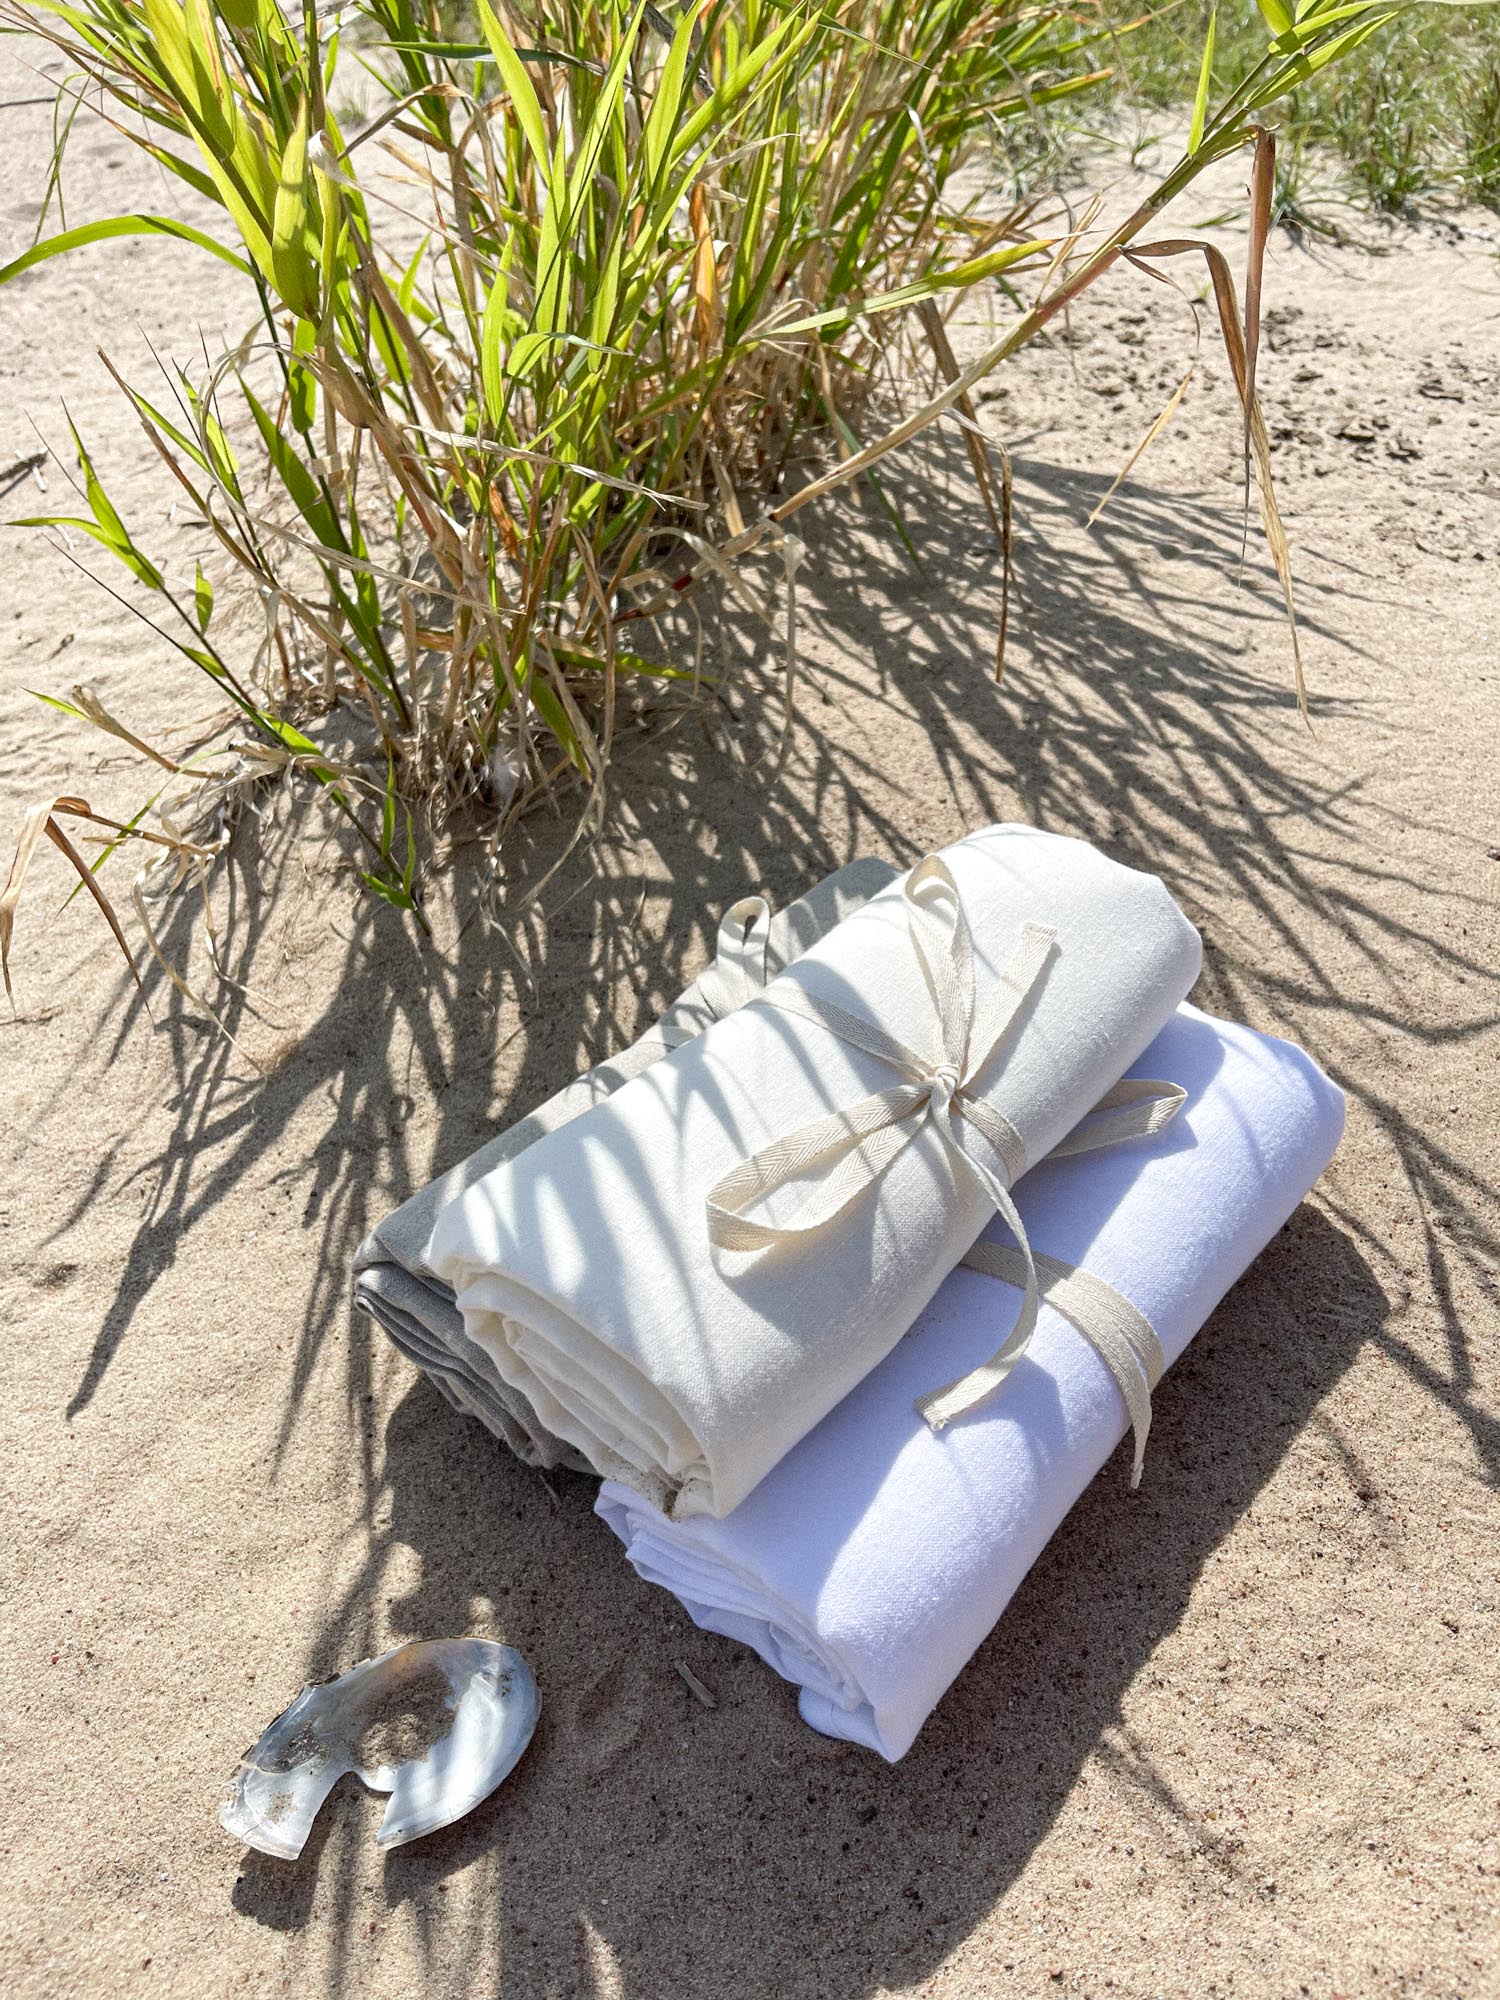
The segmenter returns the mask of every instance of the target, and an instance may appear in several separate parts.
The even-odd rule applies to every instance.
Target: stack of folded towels
[[[901,877],[877,862],[847,868],[775,918],[750,902],[725,918],[717,961],[648,1035],[408,1203],[361,1249],[356,1298],[443,1389],[533,1464],[580,1466],[605,1476],[597,1507],[640,1574],[673,1592],[698,1624],[744,1641],[800,1690],[801,1713],[816,1728],[898,1757],[998,1618],[1045,1541],[1130,1428],[1139,1469],[1154,1383],[1324,1170],[1342,1130],[1342,1096],[1301,1052],[1184,1005],[1200,967],[1199,937],[1160,884],[1075,840],[1005,825],[970,836]]]

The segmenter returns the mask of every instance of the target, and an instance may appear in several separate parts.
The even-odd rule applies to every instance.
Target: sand
[[[1210,346],[1178,421],[1091,533],[1081,524],[1187,360],[1192,333],[1181,298],[1128,272],[1076,317],[1076,345],[1031,354],[982,410],[1016,455],[1024,600],[1002,689],[990,680],[997,568],[955,443],[914,451],[891,478],[923,560],[921,575],[857,506],[811,525],[803,719],[783,782],[743,765],[755,732],[685,730],[622,760],[610,837],[505,938],[454,918],[473,889],[468,858],[434,892],[434,949],[357,893],[333,846],[279,807],[246,834],[221,878],[237,1050],[155,979],[147,1020],[101,927],[49,856],[22,911],[14,961],[20,1016],[0,1026],[9,1138],[3,1169],[5,1580],[0,1949],[9,1994],[585,1996],[1454,1995],[1500,1994],[1496,1613],[1500,1595],[1496,895],[1500,878],[1500,296],[1492,218],[1367,230],[1379,253],[1274,242],[1263,380],[1298,573],[1316,733],[1298,722],[1277,596],[1257,548],[1242,584],[1233,392]],[[908,1758],[896,1768],[807,1732],[784,1685],[632,1577],[576,1478],[548,1487],[455,1413],[347,1309],[352,1248],[385,1208],[642,1024],[702,961],[715,912],[752,886],[780,897],[859,851],[909,858],[1002,816],[1081,834],[1163,875],[1207,937],[1203,1002],[1304,1042],[1351,1093],[1350,1133],[1332,1172],[1162,1386],[1143,1491],[1109,1473],[1085,1498]],[[454,1829],[383,1860],[371,1842],[380,1804],[345,1785],[296,1867],[242,1853],[215,1825],[219,1790],[245,1746],[302,1685],[398,1641],[464,1631],[504,1637],[533,1662],[545,1702],[536,1743],[499,1795]],[[65,398],[128,520],[180,563],[195,545],[93,353],[100,342],[144,379],[147,338],[187,360],[249,322],[232,273],[150,245],[114,244],[35,272],[0,300],[0,462],[64,435]],[[4,541],[3,825],[50,787],[132,809],[146,790],[139,766],[25,695],[82,680],[144,730],[211,710],[158,640],[31,533]],[[69,218],[164,198],[122,141],[79,125]],[[24,241],[50,134],[46,107],[6,110],[5,238]],[[543,819],[515,847],[518,882],[557,848]],[[8,52],[0,96],[38,88]],[[718,1696],[700,1706],[678,1661]]]

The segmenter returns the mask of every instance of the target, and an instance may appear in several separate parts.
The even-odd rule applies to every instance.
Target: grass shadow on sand
[[[347,1663],[372,1646],[371,1608],[386,1602],[392,1562],[418,1555],[422,1581],[387,1605],[387,1616],[408,1635],[464,1630],[487,1598],[544,1688],[543,1727],[517,1774],[470,1819],[384,1861],[384,1901],[416,1912],[443,1992],[534,1995],[615,1991],[652,2000],[769,1992],[852,2000],[920,1979],[967,1935],[1020,1873],[1091,1759],[1099,1759],[1227,1881],[1240,1873],[1235,1837],[1181,1806],[1171,1777],[1121,1720],[1122,1696],[1185,1612],[1197,1577],[1366,1340],[1380,1337],[1387,1300],[1350,1234],[1305,1205],[1224,1304],[1159,1394],[1150,1479],[1133,1497],[1117,1460],[1085,1496],[906,1759],[890,1768],[862,1749],[818,1739],[796,1717],[791,1692],[740,1649],[690,1631],[672,1603],[634,1578],[591,1508],[591,1483],[563,1474],[560,1501],[424,1383],[414,1384],[387,1426],[376,1488],[389,1525],[372,1535],[366,1572],[322,1629],[315,1664]],[[358,1992],[372,1813],[333,1806],[323,1851],[293,1868],[249,1855],[234,1896],[240,1913],[281,1930],[303,1926],[326,1993]],[[718,1692],[720,1709],[706,1714],[670,1669],[681,1656]],[[735,1743],[733,1790],[705,1793],[702,1772],[722,1769],[725,1735]]]
[[[448,925],[445,950],[421,950],[397,915],[371,903],[353,917],[331,1007],[259,1082],[158,976],[149,981],[177,1066],[172,1137],[131,1179],[145,1187],[136,1245],[68,1412],[84,1408],[197,1216],[245,1191],[312,1106],[319,1122],[280,1191],[301,1205],[314,1283],[288,1390],[283,1448],[326,1342],[345,1337],[352,1251],[381,1213],[647,1024],[711,952],[717,913],[752,887],[780,902],[860,851],[910,862],[929,840],[1007,816],[1091,838],[1122,861],[1158,872],[1206,935],[1205,1004],[1301,1040],[1364,1102],[1390,1136],[1426,1235],[1428,1279],[1449,1328],[1449,1368],[1438,1372],[1393,1336],[1391,1354],[1468,1423],[1490,1477],[1500,1478],[1500,1435],[1472,1400],[1473,1371],[1455,1295],[1500,1265],[1500,1246],[1478,1177],[1386,1088],[1384,1056],[1351,1077],[1338,1058],[1352,1037],[1382,1052],[1394,1037],[1432,1051],[1474,1044],[1500,1020],[1483,966],[1443,919],[1480,896],[1422,876],[1407,858],[1409,829],[1329,754],[1360,702],[1325,698],[1317,738],[1295,725],[1288,672],[1269,675],[1247,656],[1247,636],[1268,629],[1280,653],[1280,607],[1269,590],[1225,591],[1239,561],[1240,519],[1232,500],[1174,499],[1127,487],[1091,535],[1078,532],[1102,483],[1040,462],[1021,463],[1022,598],[1005,685],[988,672],[998,603],[995,551],[979,531],[961,454],[938,442],[915,460],[901,499],[922,575],[892,542],[842,515],[821,526],[803,582],[809,647],[792,769],[772,784],[777,705],[740,693],[734,755],[689,722],[674,737],[621,744],[610,838],[572,860],[506,940],[473,919]],[[294,921],[321,923],[303,835],[270,817],[245,822],[226,872],[231,971],[251,992]],[[1337,644],[1344,599],[1379,588],[1350,571],[1303,597],[1304,631],[1327,651]],[[566,827],[541,817],[520,830],[510,868],[523,884],[556,859]],[[348,1410],[358,1419],[372,1386],[364,1341],[348,1342]],[[885,753],[922,744],[923,796],[913,799]],[[1377,1230],[1345,1216],[1398,1293],[1408,1288]],[[470,909],[476,870],[462,853],[439,893]],[[1447,990],[1424,1022],[1412,1006],[1414,970]],[[239,1032],[254,1002],[235,986],[223,992],[225,1025]],[[775,684],[780,665],[752,651],[741,685]],[[165,941],[185,957],[193,912],[183,905]],[[120,1045],[142,1011],[131,995],[111,1027]],[[112,1181],[106,1168],[74,1208],[75,1221]]]
[[[150,1312],[153,1286],[196,1219],[218,1202],[261,1202],[268,1161],[286,1160],[284,1196],[301,1204],[313,1285],[285,1395],[284,1453],[322,1359],[342,1353],[348,1430],[363,1456],[368,1559],[309,1643],[308,1672],[335,1672],[396,1634],[427,1637],[489,1618],[533,1660],[547,1700],[537,1743],[497,1799],[459,1827],[385,1863],[387,1897],[412,1906],[450,1978],[518,1994],[607,1990],[609,1965],[641,2000],[712,1990],[861,1995],[929,1971],[1006,1890],[1091,1755],[1168,1804],[1172,1786],[1120,1724],[1120,1695],[1186,1606],[1194,1578],[1364,1341],[1373,1342],[1468,1427],[1482,1471],[1500,1480],[1500,1432],[1478,1405],[1461,1300],[1500,1266],[1500,1244],[1480,1181],[1429,1120],[1408,1117],[1385,1054],[1396,1039],[1432,1063],[1495,1028],[1482,967],[1443,919],[1468,893],[1424,876],[1402,823],[1327,747],[1364,714],[1359,698],[1324,701],[1316,739],[1294,724],[1289,679],[1266,674],[1246,644],[1281,616],[1267,591],[1225,592],[1241,542],[1236,506],[1125,490],[1092,536],[1078,531],[1101,483],[1037,461],[1021,465],[1023,613],[1005,686],[987,672],[998,600],[995,552],[981,539],[958,454],[934,445],[911,468],[903,501],[923,575],[841,519],[819,532],[803,580],[808,640],[796,752],[781,784],[685,727],[673,743],[622,751],[611,842],[571,863],[507,944],[472,922],[423,962],[394,914],[370,908],[352,922],[334,1006],[257,1084],[172,994],[161,998],[178,1072],[172,1139],[148,1165],[137,1246],[73,1403],[79,1410]],[[691,1632],[673,1603],[630,1578],[580,1481],[555,1494],[418,1384],[377,1439],[367,1424],[375,1336],[347,1308],[353,1249],[386,1209],[650,1020],[710,951],[716,912],[752,887],[780,901],[859,851],[909,861],[923,847],[1000,816],[1076,833],[1160,874],[1207,935],[1206,1005],[1300,1039],[1361,1097],[1385,1136],[1428,1251],[1414,1282],[1370,1216],[1304,1209],[1221,1311],[1164,1391],[1146,1493],[1125,1505],[1109,1476],[1085,1499],[908,1760],[894,1770],[802,1730],[783,1691],[745,1655]],[[355,1991],[369,1821],[345,1811],[298,1882],[276,1863],[247,1862],[235,1903],[254,1919],[305,1932],[328,1992]],[[300,861],[294,836],[249,829],[233,862],[233,974],[251,986],[278,946],[271,901]],[[1380,584],[1324,565],[1333,580],[1303,594],[1304,629],[1331,652],[1347,600]],[[729,1727],[744,1753],[734,1794],[704,1796],[696,1745],[720,1745]],[[646,1663],[675,1650],[722,1695],[712,1716]],[[1447,1333],[1446,1366],[1407,1339],[1403,1310],[1427,1293]],[[553,858],[562,832],[539,819],[514,850],[518,878]],[[387,1569],[397,1549],[417,1554],[422,1578],[392,1602]],[[775,717],[770,703],[739,738],[769,758]],[[1233,1872],[1232,1849],[1196,1826],[1206,1861]],[[288,1148],[314,1106],[315,1143]],[[775,652],[746,669],[775,683]],[[913,789],[886,752],[905,746]],[[1295,1316],[1295,1360],[1276,1335]],[[251,1003],[230,992],[231,1030]],[[1417,977],[1441,1004],[1415,1006]]]

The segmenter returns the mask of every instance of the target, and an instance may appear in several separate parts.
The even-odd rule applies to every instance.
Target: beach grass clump
[[[1290,575],[1255,392],[1261,272],[1276,167],[1264,108],[1353,53],[1396,9],[1341,0],[1264,0],[1260,37],[1228,82],[1209,35],[1185,153],[1119,229],[1042,232],[1023,202],[982,201],[987,176],[962,172],[1056,102],[1100,83],[1101,18],[1019,0],[696,0],[669,14],[643,0],[481,0],[469,26],[415,0],[362,0],[288,16],[273,0],[0,0],[0,23],[47,37],[68,61],[64,110],[99,114],[149,154],[181,197],[180,214],[128,214],[45,234],[0,270],[0,285],[85,242],[143,233],[234,266],[259,310],[240,343],[194,373],[163,356],[160,382],[120,384],[204,538],[204,560],[179,581],[131,535],[76,434],[81,512],[48,521],[80,530],[124,565],[135,600],[226,706],[221,738],[179,762],[82,691],[58,706],[154,759],[162,786],[85,869],[61,827],[79,799],[40,807],[0,905],[3,956],[27,864],[45,832],[99,888],[98,868],[152,819],[161,854],[146,854],[132,895],[153,952],[142,878],[205,879],[246,792],[277,777],[316,789],[349,826],[369,889],[421,920],[418,862],[433,826],[461,809],[497,844],[517,814],[569,784],[583,802],[578,830],[597,822],[621,715],[698,694],[709,668],[683,632],[701,585],[778,628],[789,727],[795,682],[796,513],[858,478],[877,488],[882,457],[950,413],[963,423],[981,501],[1007,554],[1007,473],[975,423],[968,392],[1118,264],[1201,257],[1244,409],[1246,458],[1290,609]],[[1253,148],[1254,222],[1242,310],[1225,258],[1202,240],[1147,240],[1156,214],[1216,159]],[[945,313],[981,287],[998,307],[1003,330],[960,372],[944,332]],[[224,640],[215,609],[227,583],[266,612],[255,646]],[[878,391],[895,372],[924,399],[890,423]]]
[[[69,89],[149,152],[185,195],[184,217],[128,215],[44,237],[0,272],[12,281],[47,257],[114,235],[149,233],[233,264],[253,284],[260,316],[231,354],[198,378],[169,363],[159,383],[120,384],[212,544],[191,593],[169,594],[162,567],[131,538],[76,437],[86,513],[72,518],[163,602],[162,629],[237,711],[233,772],[284,769],[320,786],[363,843],[369,887],[414,911],[418,820],[429,807],[475,806],[497,829],[569,773],[599,802],[620,704],[637,689],[696,686],[697,675],[662,643],[661,618],[717,537],[754,517],[809,434],[854,449],[882,358],[910,336],[912,309],[1038,260],[1043,251],[1008,208],[981,217],[952,182],[986,137],[1097,80],[1087,33],[1065,11],[1004,0],[864,1],[833,14],[799,0],[696,1],[669,18],[640,0],[482,0],[468,33],[413,0],[356,0],[330,26],[312,5],[290,20],[272,0],[41,0],[3,14],[54,42],[74,72]],[[219,646],[210,576],[253,588],[267,608],[266,636],[247,662]],[[307,732],[338,704],[358,713],[375,756],[351,767]],[[333,105],[354,86],[364,113],[346,126]]]

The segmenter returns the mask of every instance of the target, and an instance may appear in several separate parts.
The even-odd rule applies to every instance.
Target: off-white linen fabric
[[[935,1436],[913,1411],[913,1397],[932,1380],[970,1367],[991,1345],[996,1280],[962,1268],[952,1273],[902,1344],[724,1520],[670,1521],[625,1486],[606,1482],[596,1505],[642,1576],[674,1592],[699,1626],[742,1640],[799,1689],[801,1714],[816,1728],[898,1758],[1000,1615],[1057,1526],[1126,1433],[1126,1404],[1098,1354],[1045,1304],[1027,1353],[990,1402]],[[1016,1198],[1035,1249],[1084,1268],[1123,1294],[1152,1321],[1169,1362],[1176,1359],[1226,1290],[1279,1230],[1332,1157],[1343,1127],[1343,1096],[1301,1050],[1182,1007],[1136,1068],[1186,1085],[1190,1102],[1163,1134],[1116,1149],[1043,1163],[1024,1178]],[[1118,1470],[1121,1506],[1131,1505],[1123,1469]],[[1295,1326],[1275,1330],[1294,1346]]]
[[[930,1118],[874,1185],[814,1243],[737,1255],[709,1245],[704,1197],[726,1171],[770,1141],[891,1085],[890,1067],[812,1022],[754,1003],[713,1025],[604,1102],[483,1177],[446,1207],[431,1236],[431,1269],[454,1288],[466,1333],[551,1430],[595,1466],[680,1516],[727,1513],[900,1339],[989,1218],[990,1201]],[[1198,935],[1156,878],[1121,867],[1085,843],[1016,825],[979,832],[944,851],[972,930],[976,994],[988,992],[1027,921],[1054,926],[1058,947],[1008,1040],[974,1080],[974,1094],[1005,1114],[1034,1161],[1058,1142],[1139,1055],[1193,985],[1202,959]],[[933,1003],[910,939],[900,880],[872,898],[777,979],[859,1014],[916,1050],[934,1043]],[[991,1349],[999,1346],[1015,1308],[999,1287],[991,1311]]]
[[[356,1253],[354,1299],[457,1408],[479,1419],[528,1465],[591,1470],[580,1454],[546,1429],[522,1393],[501,1379],[486,1351],[468,1338],[453,1293],[429,1266],[428,1248],[434,1225],[443,1208],[488,1171],[591,1107],[743,1001],[743,987],[712,962],[654,1025],[624,1051],[569,1082],[545,1103],[413,1195],[374,1230]],[[767,974],[779,971],[896,877],[898,871],[885,860],[867,857],[848,863],[771,917],[766,937]]]

